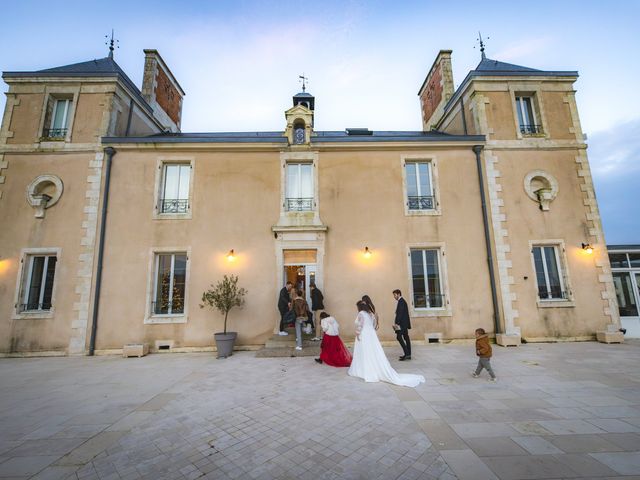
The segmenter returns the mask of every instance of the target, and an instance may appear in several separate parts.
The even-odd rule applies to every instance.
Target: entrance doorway
[[[310,290],[309,285],[316,282],[316,264],[307,264],[305,265],[286,265],[284,268],[284,276],[285,284],[288,282],[292,282],[296,290],[301,290],[305,293],[305,297],[310,307],[311,305]]]
[[[310,290],[309,285],[312,283],[317,284],[317,251],[309,249],[307,250],[283,250],[283,262],[284,268],[283,285],[290,281],[296,290],[302,290],[309,305],[311,305]]]

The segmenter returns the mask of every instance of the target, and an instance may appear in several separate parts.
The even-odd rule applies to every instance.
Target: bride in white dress
[[[370,311],[370,307],[365,303],[359,300],[357,307],[359,312],[355,322],[356,326],[356,340],[354,345],[353,358],[348,374],[352,376],[361,378],[368,382],[374,382],[383,381],[401,386],[414,387],[426,381],[422,375],[410,374],[398,374],[391,366],[383,350],[376,333],[374,325],[375,321]]]

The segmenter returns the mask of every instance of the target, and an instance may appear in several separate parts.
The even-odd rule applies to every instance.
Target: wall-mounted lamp
[[[364,257],[367,259],[371,258],[372,254],[373,253],[369,250],[368,246],[365,246],[364,253]]]
[[[585,252],[585,253],[589,254],[589,255],[593,253],[593,248],[590,243],[582,243],[582,248]]]
[[[234,261],[236,257],[235,256],[234,249],[232,249],[228,252],[227,257],[227,259],[229,262],[233,262]]]

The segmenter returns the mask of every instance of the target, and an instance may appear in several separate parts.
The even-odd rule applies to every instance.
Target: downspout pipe
[[[484,187],[484,177],[482,165],[481,154],[483,147],[482,145],[476,145],[472,147],[476,157],[476,163],[478,175],[481,203],[483,218],[483,223],[488,265],[494,315],[494,331],[496,334],[501,333],[500,323],[501,324],[497,293],[494,267],[490,237],[489,222],[486,201],[486,195]]]
[[[106,156],[105,182],[104,189],[104,195],[101,212],[97,263],[95,289],[93,307],[91,330],[89,349],[89,356],[93,356],[95,351],[96,336],[97,330],[97,325],[101,288],[101,281],[103,265],[103,260],[105,236],[106,223],[110,185],[111,169],[113,156],[117,153],[113,147],[108,147],[103,150]]]

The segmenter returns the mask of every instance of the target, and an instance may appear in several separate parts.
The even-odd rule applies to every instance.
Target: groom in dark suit
[[[396,332],[397,339],[403,349],[404,355],[398,358],[400,361],[411,360],[411,345],[408,331],[411,327],[408,307],[407,303],[402,297],[401,290],[397,289],[392,292],[395,300],[397,300],[397,305],[395,315],[394,328]]]

